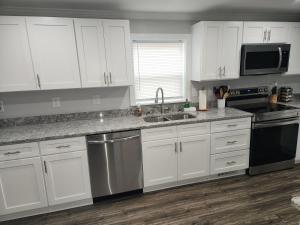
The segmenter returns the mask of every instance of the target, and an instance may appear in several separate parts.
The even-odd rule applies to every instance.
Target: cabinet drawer
[[[40,142],[40,146],[41,152],[42,155],[46,155],[58,153],[69,152],[84,150],[86,150],[86,141],[85,137],[75,137],[77,138],[72,138],[60,139],[56,140],[44,141]]]
[[[249,149],[250,143],[250,129],[246,129],[242,130],[230,131],[226,132],[214,133],[211,136],[211,154],[221,153],[239,150],[248,149]]]
[[[242,151],[237,151],[226,153],[211,155],[211,174],[216,174],[233,171],[238,170],[245,169],[249,167],[249,150],[240,150]]]
[[[4,146],[0,146],[0,161],[10,160],[24,158],[28,158],[36,156],[39,156],[39,150],[38,143],[26,143],[22,144],[10,145]]]
[[[209,134],[210,132],[210,123],[208,122],[204,123],[199,123],[193,124],[181,125],[177,126],[177,129],[178,137],[192,136],[205,134]]]
[[[173,138],[177,138],[177,131],[176,126],[166,126],[168,127],[153,128],[149,129],[145,129],[141,131],[142,137],[142,142],[156,140],[169,139]]]
[[[217,132],[222,132],[232,130],[244,129],[251,128],[251,117],[247,117],[249,118],[235,119],[229,120],[215,121],[211,123],[211,131],[212,133]]]

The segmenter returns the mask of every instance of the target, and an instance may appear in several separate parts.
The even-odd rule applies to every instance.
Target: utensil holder
[[[225,107],[225,99],[217,99],[217,105],[218,109],[224,109]]]

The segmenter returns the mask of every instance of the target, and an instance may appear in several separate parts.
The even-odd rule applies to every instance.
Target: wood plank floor
[[[126,224],[177,224],[210,225],[254,225],[277,224],[298,225],[300,221],[300,212],[291,205],[290,201],[292,196],[300,195],[300,165],[293,169],[252,177],[246,175],[242,176],[166,190],[148,194],[136,196],[120,200],[109,200],[90,206],[53,213],[44,215],[0,223],[4,225],[82,225],[115,224],[119,225]]]

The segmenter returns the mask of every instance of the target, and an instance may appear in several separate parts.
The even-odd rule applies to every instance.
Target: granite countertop
[[[78,120],[45,124],[28,125],[5,128],[0,129],[0,145],[4,145],[39,141],[63,138],[83,136],[92,134],[112,132],[125,130],[136,129],[150,128],[175,125],[193,123],[222,120],[227,119],[250,117],[253,114],[231,108],[221,109],[213,108],[205,112],[196,112],[191,114],[196,115],[196,118],[185,120],[169,121],[165,122],[149,123],[145,122],[142,117],[129,116],[111,117],[104,118],[103,123],[98,119],[82,120]]]

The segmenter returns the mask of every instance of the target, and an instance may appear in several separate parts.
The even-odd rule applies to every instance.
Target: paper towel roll
[[[207,110],[207,91],[205,90],[199,90],[199,110]]]

